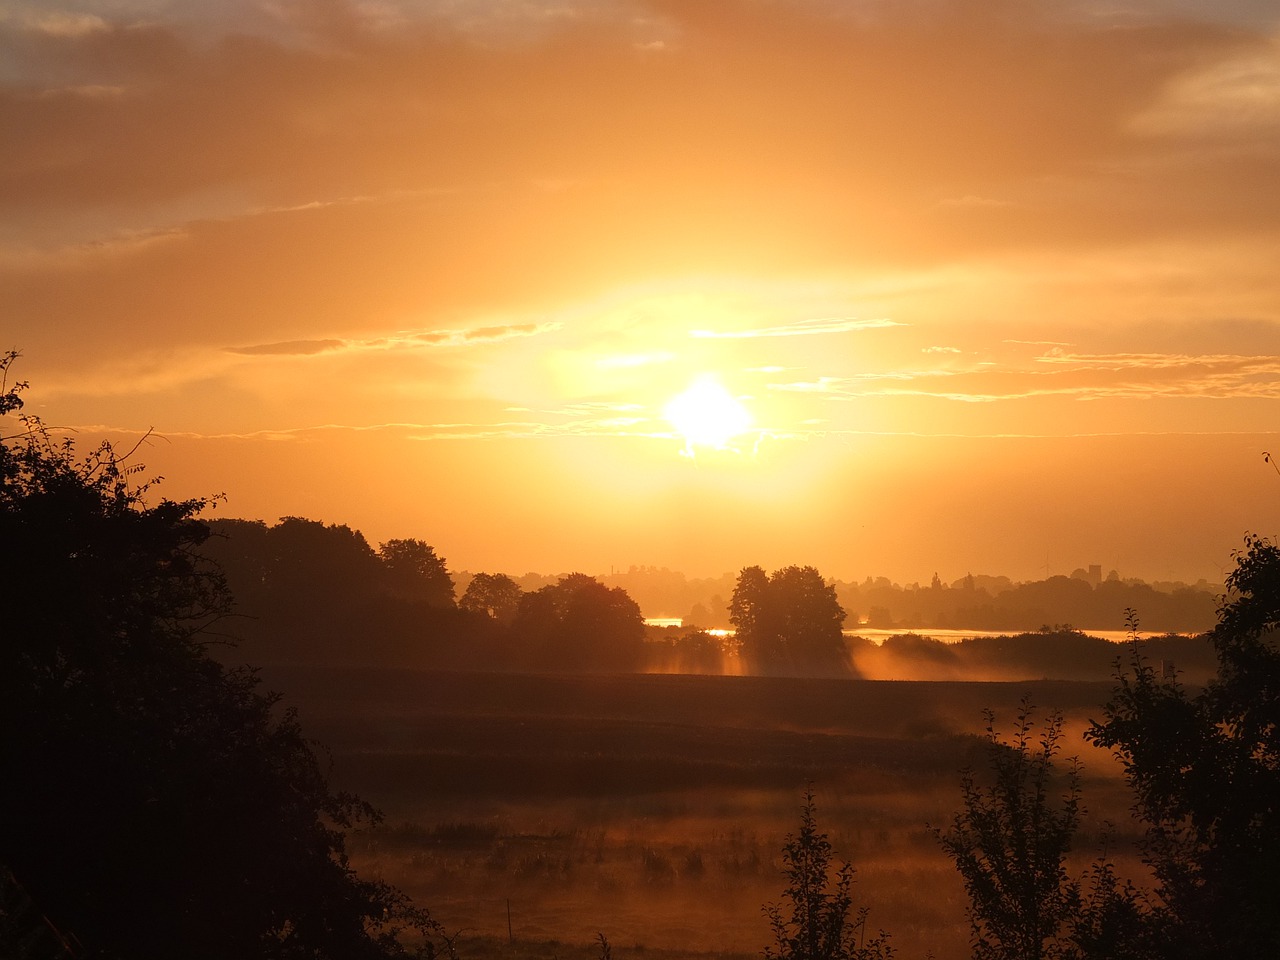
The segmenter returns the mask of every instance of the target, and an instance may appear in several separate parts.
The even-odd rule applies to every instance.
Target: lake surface
[[[878,645],[891,636],[908,633],[913,633],[943,642],[953,643],[972,638],[1001,636],[1033,631],[922,628],[905,628],[883,629],[860,627],[856,629],[842,631],[846,637],[861,637]],[[1126,642],[1131,634],[1126,630],[1084,630],[1087,635],[1118,643]],[[646,618],[645,623],[650,626],[667,627],[682,627],[682,618]],[[706,632],[716,636],[733,636],[734,630],[712,629]],[[1139,631],[1137,636],[1141,639],[1166,635],[1160,632]]]

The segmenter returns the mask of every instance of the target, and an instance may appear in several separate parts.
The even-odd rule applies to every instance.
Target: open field
[[[959,880],[928,828],[946,824],[959,803],[958,770],[983,765],[982,710],[995,709],[998,728],[1008,729],[1022,696],[1068,717],[1068,746],[1085,761],[1088,815],[1081,835],[1082,857],[1091,858],[1107,819],[1121,825],[1118,847],[1127,873],[1136,865],[1125,852],[1128,801],[1114,761],[1078,739],[1111,690],[1106,683],[933,683],[680,676],[534,676],[313,668],[267,679],[290,691],[308,732],[331,749],[335,786],[354,790],[384,810],[385,824],[354,839],[355,863],[404,888],[455,931],[464,957],[564,958],[586,956],[598,931],[607,934],[617,955],[758,954],[769,938],[760,906],[779,897],[783,885],[778,870],[783,837],[796,828],[802,791],[812,782],[820,819],[840,859],[851,859],[858,871],[857,897],[871,908],[870,925],[890,931],[902,957],[967,957],[968,932]]]

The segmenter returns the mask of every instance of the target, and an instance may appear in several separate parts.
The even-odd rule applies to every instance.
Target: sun
[[[691,454],[697,446],[723,450],[732,438],[748,431],[752,422],[749,412],[711,375],[703,375],[684,391],[670,400],[664,409],[664,416],[686,440],[685,452]]]

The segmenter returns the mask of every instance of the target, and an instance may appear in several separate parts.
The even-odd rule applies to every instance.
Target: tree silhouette
[[[459,603],[462,609],[482,613],[501,624],[509,624],[515,617],[523,592],[517,583],[505,574],[490,574],[481,572],[475,575],[469,583]]]
[[[359,878],[347,864],[343,830],[374,812],[354,797],[331,791],[293,713],[278,711],[276,698],[260,694],[252,672],[225,669],[206,654],[205,644],[231,604],[220,574],[195,552],[209,532],[198,516],[209,500],[147,502],[151,485],[107,443],[79,458],[70,441],[56,442],[36,419],[0,420],[0,578],[10,598],[0,647],[0,863],[59,928],[76,936],[93,956],[108,958],[383,958],[409,955],[396,936],[405,925],[429,934],[432,922],[391,887]],[[19,384],[0,394],[0,415],[20,410]],[[0,357],[5,375],[16,354]]]
[[[1117,753],[1136,797],[1136,812],[1147,823],[1146,853],[1159,882],[1167,957],[1188,958],[1272,956],[1280,939],[1279,885],[1275,871],[1280,858],[1280,653],[1275,645],[1280,619],[1280,548],[1265,538],[1249,536],[1226,583],[1229,592],[1221,605],[1218,626],[1209,634],[1219,663],[1218,676],[1193,696],[1175,680],[1161,676],[1139,655],[1136,645],[1101,722],[1094,724],[1086,736]]]
[[[781,668],[784,658],[780,638],[773,622],[769,593],[769,577],[761,566],[748,566],[740,571],[729,605],[729,619],[734,628],[740,655],[754,669]]]
[[[1154,925],[1142,908],[1135,888],[1117,878],[1112,864],[1104,855],[1075,877],[1066,867],[1082,812],[1079,761],[1069,758],[1065,774],[1055,769],[1064,729],[1060,714],[1049,714],[1036,738],[1032,704],[1023,699],[1009,743],[996,734],[993,714],[985,714],[991,777],[985,784],[970,770],[961,775],[963,807],[947,830],[935,830],[935,836],[955,863],[968,895],[974,960],[1155,960]]]
[[[400,598],[442,608],[451,608],[455,605],[454,584],[443,559],[437,556],[433,547],[418,539],[392,539],[380,545],[378,555],[385,569],[384,579],[392,593]]]
[[[1004,744],[994,730],[994,716],[988,711],[986,728],[994,783],[983,787],[972,771],[964,771],[961,786],[964,807],[947,830],[935,834],[961,874],[968,894],[974,960],[1038,960],[1070,956],[1070,920],[1078,913],[1080,900],[1079,882],[1069,878],[1064,864],[1081,814],[1078,764],[1070,763],[1060,801],[1053,798],[1054,759],[1060,748],[1062,717],[1050,716],[1039,743],[1034,745],[1031,706],[1024,701],[1015,725],[1012,743]]]
[[[267,529],[267,543],[270,554],[268,582],[276,602],[289,604],[300,612],[316,608],[318,600],[324,605],[372,593],[385,575],[385,567],[362,533],[343,524],[328,524],[301,517],[289,516]]]
[[[622,588],[608,588],[592,577],[579,573],[573,573],[548,586],[521,596],[511,632],[523,644],[525,661],[536,668],[608,670],[631,670],[639,663],[644,644],[644,623],[639,607]]]
[[[819,572],[811,566],[787,566],[767,576],[762,568],[753,565],[740,572],[730,605],[730,621],[735,627],[742,657],[753,671],[764,673],[783,673],[797,671],[844,673],[849,669],[842,631],[845,614],[837,600],[834,586],[826,583]]]
[[[774,946],[764,949],[765,960],[888,960],[893,952],[884,931],[868,939],[865,930],[869,908],[861,907],[852,916],[854,869],[847,861],[836,872],[833,884],[831,873],[831,846],[826,833],[818,830],[813,793],[810,789],[805,795],[799,832],[786,838],[783,849],[783,869],[788,883],[783,896],[790,904],[786,910],[779,904],[767,904],[764,911],[774,937]]]

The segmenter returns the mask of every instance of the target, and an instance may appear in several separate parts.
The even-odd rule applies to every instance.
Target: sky
[[[145,464],[169,497],[224,494],[210,516],[306,517],[360,528],[373,544],[398,536],[426,539],[455,570],[547,573],[663,566],[700,576],[800,562],[841,580],[884,575],[903,582],[984,572],[1031,580],[1093,564],[1148,579],[1221,580],[1246,532],[1279,533],[1280,473],[1262,455],[1280,444],[1280,10],[1272,0],[877,0],[292,0],[0,1],[0,349],[17,349],[30,412],[87,446],[107,437]]]

